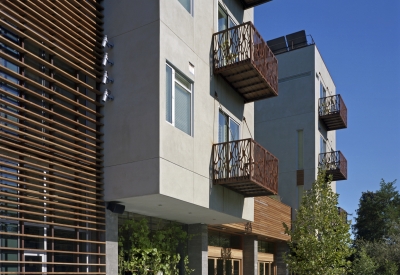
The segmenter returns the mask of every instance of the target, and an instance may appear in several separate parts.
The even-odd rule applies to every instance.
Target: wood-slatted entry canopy
[[[286,241],[291,238],[286,234],[282,223],[287,224],[290,228],[291,222],[291,207],[269,197],[265,196],[254,198],[254,222],[245,224],[241,223],[233,224],[209,225],[210,229],[223,230],[223,231],[238,234],[244,234],[257,235],[259,240],[280,241]]]
[[[55,1],[4,1],[0,2],[0,212],[0,274],[105,274],[105,210],[102,198],[102,162],[101,119],[99,97],[100,79],[103,68],[99,65],[103,54],[100,43],[103,37],[101,7],[95,0]]]

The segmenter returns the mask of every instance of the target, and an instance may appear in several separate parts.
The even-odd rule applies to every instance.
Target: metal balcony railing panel
[[[241,94],[246,102],[250,102],[278,95],[278,62],[276,58],[254,26],[250,21],[223,31],[218,32],[213,35],[213,58],[214,74],[220,74],[237,92]]]
[[[332,175],[333,177],[333,181],[344,180],[348,179],[347,178],[347,161],[343,154],[339,151],[331,151],[333,152],[321,153],[319,156],[319,168],[325,170],[327,175]]]
[[[229,142],[213,144],[213,161],[212,165],[213,183],[223,185],[247,197],[261,196],[277,194],[278,188],[278,159],[253,140],[249,139],[238,140]]]
[[[328,130],[335,130],[347,128],[347,108],[340,94],[336,95],[321,98],[319,100],[319,116],[326,126]]]

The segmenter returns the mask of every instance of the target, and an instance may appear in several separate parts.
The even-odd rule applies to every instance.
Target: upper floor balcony
[[[321,153],[319,156],[319,168],[325,170],[327,175],[332,175],[333,177],[332,181],[345,180],[347,179],[347,161],[346,159],[340,151],[331,151],[333,152]]]
[[[278,159],[251,138],[215,144],[213,146],[213,161],[212,165],[213,183],[222,185],[244,195],[246,197],[251,197],[271,195],[277,194],[278,190]]]
[[[254,26],[250,21],[223,31],[218,32],[213,35],[213,58],[214,74],[220,74],[237,92],[241,94],[245,102],[251,102],[279,95],[278,94],[278,62],[276,58]]]
[[[347,128],[347,109],[341,96],[339,94],[336,95],[325,97],[319,99],[319,118],[323,121],[326,126],[328,131],[331,130],[335,130],[340,129]]]
[[[252,8],[258,5],[266,3],[272,0],[241,0],[241,1],[245,10],[246,9]]]

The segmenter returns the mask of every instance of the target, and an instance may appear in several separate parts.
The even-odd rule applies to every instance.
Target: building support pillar
[[[188,233],[192,236],[188,243],[189,268],[194,269],[194,272],[190,275],[204,275],[208,274],[208,228],[206,224],[193,224],[188,226]]]
[[[112,212],[106,209],[106,267],[106,275],[114,275],[118,274],[118,214]]]
[[[257,236],[251,235],[245,235],[243,239],[243,274],[248,275],[258,275],[258,243]]]

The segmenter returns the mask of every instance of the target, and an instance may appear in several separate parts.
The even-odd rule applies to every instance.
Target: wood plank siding
[[[266,196],[262,197],[258,197],[254,198],[254,222],[245,224],[244,223],[228,224],[210,226],[210,228],[220,230],[222,228],[227,232],[242,234],[246,233],[247,234],[258,235],[260,240],[260,237],[264,237],[271,240],[281,240],[285,241],[289,240],[289,236],[284,233],[284,228],[282,224],[285,223],[289,226],[291,225],[291,207],[269,197]]]
[[[102,192],[102,149],[100,84],[103,68],[100,63],[103,53],[101,42],[103,37],[101,5],[94,0],[52,1],[48,0],[22,1],[0,0],[0,212],[0,274],[105,274],[105,209]]]

